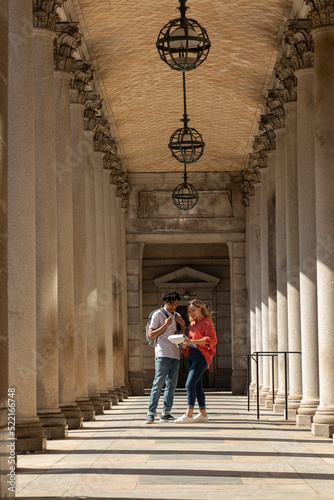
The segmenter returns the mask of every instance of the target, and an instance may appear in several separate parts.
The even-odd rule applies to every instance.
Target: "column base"
[[[82,400],[77,400],[76,402],[82,413],[83,419],[85,421],[90,421],[95,420],[95,411],[92,402],[88,399],[84,399]]]
[[[332,438],[334,433],[334,407],[327,409],[318,409],[315,414],[313,419],[312,428],[312,434],[316,436],[322,436]]]
[[[132,390],[132,394],[136,396],[144,395],[145,388],[144,383],[144,376],[143,372],[139,372],[133,371],[129,373],[129,382],[131,385]]]
[[[132,388],[129,382],[126,383],[126,387],[128,395],[128,396],[132,396],[133,395],[132,392]]]
[[[27,422],[17,423],[15,429],[16,444],[15,448],[17,453],[25,453],[39,451],[45,451],[47,448],[47,437],[45,431],[40,422],[39,419],[32,419],[35,421]]]
[[[40,422],[48,439],[65,439],[68,435],[68,426],[64,417],[60,410],[51,411],[47,410],[38,410],[37,415],[39,416]]]
[[[83,416],[81,411],[79,407],[75,404],[71,405],[60,405],[60,408],[66,420],[67,426],[68,424],[68,429],[75,429],[82,428],[83,426]]]
[[[273,408],[273,412],[277,414],[283,414],[285,411],[285,404],[279,403],[275,403]]]
[[[289,409],[289,406],[288,409],[288,420],[296,420],[297,414],[297,409]]]
[[[123,385],[122,387],[121,385],[121,390],[123,394],[123,399],[127,399],[128,397],[128,393],[127,389],[125,385]]]
[[[112,389],[108,391],[109,397],[110,395],[112,405],[117,405],[118,403],[118,396],[115,390],[116,389]]]
[[[115,390],[117,394],[118,400],[119,402],[123,401],[123,393],[121,389],[121,387],[115,387]]]
[[[299,427],[304,427],[311,428],[313,420],[313,416],[309,415],[301,415],[297,413],[296,420],[296,425]]]
[[[102,398],[99,396],[94,396],[89,398],[92,403],[95,411],[95,415],[100,415],[104,413],[104,406]]]
[[[104,408],[104,410],[110,410],[112,407],[112,403],[110,395],[107,393],[101,393],[101,397],[103,402]]]

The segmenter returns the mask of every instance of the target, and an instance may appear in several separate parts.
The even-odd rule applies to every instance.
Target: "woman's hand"
[[[184,342],[182,342],[182,348],[186,349],[188,346],[192,344],[192,341],[188,338],[184,339]]]

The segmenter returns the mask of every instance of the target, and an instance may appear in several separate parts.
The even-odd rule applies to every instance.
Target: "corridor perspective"
[[[30,499],[41,499],[56,500],[62,498],[70,500],[90,499],[195,500],[236,500],[245,498],[286,500],[291,499],[333,499],[334,459],[332,440],[312,436],[306,429],[296,428],[293,422],[285,422],[283,417],[261,408],[261,419],[257,421],[253,403],[250,412],[247,412],[247,398],[243,396],[233,396],[226,392],[210,392],[208,396],[208,410],[211,421],[207,424],[190,424],[182,426],[171,423],[144,424],[149,396],[130,397],[92,422],[85,424],[83,429],[70,431],[67,440],[56,440],[49,443],[47,452],[20,456],[18,460],[18,475],[17,498],[21,500]],[[181,416],[186,404],[186,395],[182,393],[177,393],[173,410],[174,415]]]

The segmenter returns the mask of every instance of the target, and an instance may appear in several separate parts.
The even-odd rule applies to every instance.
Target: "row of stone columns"
[[[334,5],[333,1],[321,2],[313,1],[308,19],[289,21],[285,39],[288,58],[282,58],[276,66],[277,88],[267,93],[266,114],[261,118],[260,127],[261,135],[255,139],[244,178],[243,188],[248,220],[249,256],[250,327],[251,351],[288,352],[288,396],[289,418],[296,418],[297,424],[311,427],[314,435],[332,436],[334,429],[334,321],[333,313],[334,275],[333,241],[334,203],[330,192],[332,187],[333,129],[334,95],[331,84],[334,74],[333,52],[334,42],[334,27],[328,12]],[[255,372],[253,367],[250,391],[260,391],[260,397],[269,407],[268,394],[269,368],[266,356],[261,356],[259,362],[259,386],[256,388]],[[277,355],[274,411],[283,412],[285,395],[284,363],[282,355]]]
[[[64,2],[33,2],[33,10],[31,0],[18,0],[9,4],[8,32],[16,42],[9,45],[8,66],[9,139],[8,146],[8,271],[8,347],[9,369],[8,384],[16,390],[16,451],[30,451],[46,449],[46,438],[65,438],[69,428],[77,428],[128,394],[126,374],[126,289],[124,252],[126,199],[127,189],[126,178],[108,122],[101,114],[102,100],[92,91],[94,72],[89,63],[75,60],[72,53],[80,46],[81,36],[75,23],[57,23],[56,9]]]

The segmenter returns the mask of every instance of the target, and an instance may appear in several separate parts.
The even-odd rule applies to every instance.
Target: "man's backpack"
[[[169,316],[165,309],[164,308],[160,308],[155,310],[150,313],[146,326],[146,339],[148,343],[151,347],[155,347],[157,340],[158,337],[152,339],[149,335],[149,331],[150,327],[149,326],[151,322],[152,317],[155,312],[160,311],[163,315],[166,320]]]

